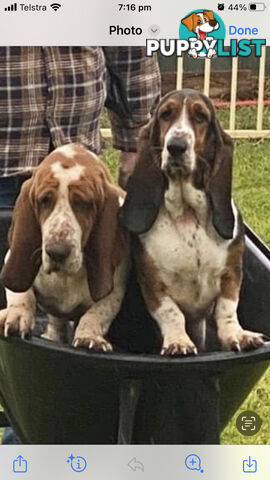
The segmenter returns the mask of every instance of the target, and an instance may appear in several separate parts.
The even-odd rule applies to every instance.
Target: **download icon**
[[[248,460],[244,460],[243,463],[243,473],[256,473],[257,471],[257,461],[253,459],[249,456]]]

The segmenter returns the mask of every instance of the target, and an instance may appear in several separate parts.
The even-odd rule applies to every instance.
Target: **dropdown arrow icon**
[[[148,31],[150,34],[151,35],[157,36],[160,32],[160,27],[157,25],[153,25],[149,27]]]

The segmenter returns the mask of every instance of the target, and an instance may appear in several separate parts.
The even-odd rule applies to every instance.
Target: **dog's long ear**
[[[138,143],[138,160],[134,172],[129,180],[127,187],[127,196],[123,207],[120,212],[120,220],[122,225],[129,231],[136,234],[144,233],[150,229],[156,218],[164,196],[165,186],[165,179],[160,168],[160,156],[161,152],[159,126],[158,120],[155,114],[153,118],[141,131]]]
[[[30,196],[30,192],[33,179],[25,181],[16,202],[13,214],[12,222],[9,233],[9,244],[10,250],[9,255],[0,275],[1,281],[6,288],[15,292],[23,292],[27,290],[31,287],[41,265],[41,231],[35,213]]]
[[[208,187],[213,210],[213,224],[219,235],[225,239],[230,239],[233,237],[234,221],[234,216],[232,208],[232,177],[233,155],[233,142],[230,136],[223,131],[217,119],[214,117],[211,127],[212,131],[214,134],[214,147],[215,151],[213,171]]]
[[[183,19],[182,19],[181,23],[185,25],[190,31],[192,31],[194,27],[194,19],[195,19],[197,15],[194,13],[191,14]]]
[[[127,248],[123,233],[120,228],[118,215],[120,206],[119,203],[119,196],[116,188],[108,184],[106,187],[105,200],[103,206],[97,215],[94,226],[84,251],[85,255],[85,261],[87,272],[90,292],[94,301],[98,301],[108,295],[113,290],[113,280],[115,269],[125,254]]]

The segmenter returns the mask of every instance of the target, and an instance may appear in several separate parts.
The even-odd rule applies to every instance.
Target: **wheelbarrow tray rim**
[[[216,373],[221,373],[233,367],[239,367],[240,364],[246,364],[270,360],[270,341],[266,342],[263,346],[257,349],[253,350],[238,352],[230,352],[220,351],[208,353],[202,353],[195,356],[179,357],[166,357],[161,355],[147,354],[138,354],[111,352],[92,352],[88,350],[80,348],[74,348],[69,346],[57,344],[40,338],[35,337],[23,340],[17,337],[8,337],[10,338],[0,340],[1,349],[5,348],[6,343],[10,344],[16,349],[20,348],[32,356],[37,350],[45,352],[51,357],[60,356],[62,361],[66,360],[65,364],[70,361],[74,362],[79,361],[88,363],[89,367],[102,370],[109,369],[114,370],[120,376],[125,376],[130,373],[141,375],[144,374],[154,374],[160,372],[164,372],[167,374],[184,373],[189,370],[195,371],[196,370],[203,374]]]

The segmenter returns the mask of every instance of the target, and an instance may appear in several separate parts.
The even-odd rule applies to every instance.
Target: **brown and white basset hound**
[[[139,280],[148,309],[160,328],[163,339],[162,353],[168,355],[195,354],[208,348],[207,330],[210,323],[215,324],[216,333],[223,348],[229,350],[238,350],[258,347],[264,343],[261,334],[243,330],[238,321],[237,309],[242,278],[242,263],[244,248],[244,231],[241,216],[231,199],[232,177],[233,141],[222,129],[216,117],[212,103],[207,97],[193,90],[181,90],[167,94],[161,101],[151,121],[142,129],[139,141],[138,163],[127,187],[127,197],[120,213],[122,224],[135,235],[133,245]]]
[[[47,330],[44,336],[52,340],[61,341],[65,333],[64,328],[70,319],[78,322],[74,337],[74,347],[81,346],[96,350],[111,350],[111,346],[105,337],[110,325],[120,308],[125,289],[128,272],[128,245],[118,220],[118,212],[125,193],[114,185],[107,169],[97,157],[79,144],[71,144],[56,149],[36,168],[31,179],[25,182],[16,203],[9,235],[10,250],[1,274],[1,280],[6,288],[7,296],[7,309],[0,311],[0,334],[19,333],[23,338],[30,333],[35,323],[35,314],[37,305],[48,314],[49,320]]]

